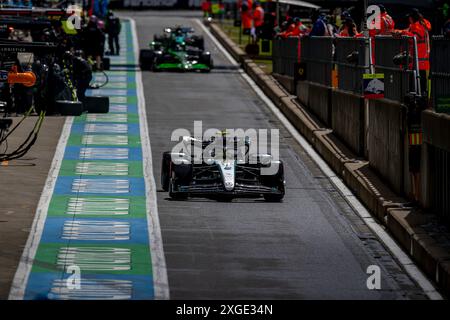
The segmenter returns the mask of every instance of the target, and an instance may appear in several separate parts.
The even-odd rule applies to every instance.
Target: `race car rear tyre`
[[[183,200],[188,198],[188,194],[185,193],[181,193],[173,192],[173,182],[170,182],[169,185],[169,196],[171,199],[178,200]]]
[[[83,112],[83,104],[79,101],[73,101],[59,100],[55,102],[55,106],[56,110],[58,110],[61,115],[68,116],[80,116]]]
[[[163,155],[161,169],[161,184],[162,188],[165,192],[169,191],[170,182],[170,178],[171,172],[170,174],[171,156],[171,152],[164,152]]]
[[[206,72],[210,72],[213,67],[213,61],[209,52],[203,52],[200,57],[199,62],[207,66],[209,68],[207,69],[202,71]]]
[[[148,71],[152,70],[154,62],[154,51],[149,49],[141,49],[140,52],[139,61],[141,70],[145,70]]]
[[[282,193],[280,194],[265,194],[263,195],[264,199],[268,202],[279,202],[283,199],[285,194],[284,175],[284,165],[282,161],[279,161],[279,164],[278,171],[275,175],[271,175],[263,176],[263,184],[270,187],[275,188],[276,188]]]
[[[201,36],[193,36],[192,39],[194,42],[194,46],[202,50],[204,50],[205,46],[204,45],[204,38]]]
[[[234,198],[233,196],[229,195],[220,195],[216,197],[215,196],[216,201],[221,202],[232,202]]]
[[[109,97],[105,96],[86,96],[83,103],[84,107],[84,110],[88,112],[89,113],[108,113],[109,111]]]

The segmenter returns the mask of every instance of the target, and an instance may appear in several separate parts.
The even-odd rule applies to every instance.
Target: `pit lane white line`
[[[72,117],[67,117],[55,152],[47,179],[38,204],[36,212],[29,235],[16,272],[13,280],[8,299],[13,300],[22,300],[24,296],[27,283],[31,270],[36,252],[39,245],[46,219],[49,206],[53,193],[58,176],[71,129],[74,118]]]
[[[148,128],[145,99],[143,88],[142,76],[141,71],[136,71],[136,87],[138,98],[138,108],[143,159],[143,164],[146,194],[147,213],[147,220],[149,233],[152,263],[153,277],[155,295],[155,299],[161,300],[164,299],[169,299],[169,288],[165,258],[164,253],[158,213],[157,202],[156,185],[153,172],[152,154]],[[139,59],[139,46],[136,25],[134,19],[128,17],[131,23],[132,30],[133,44],[135,56],[135,62],[138,63]]]
[[[245,72],[241,67],[238,71],[248,84],[264,102],[294,138],[302,147],[336,188],[347,202],[360,217],[374,234],[378,237],[391,254],[399,263],[410,277],[417,283],[428,297],[433,300],[442,300],[443,298],[428,279],[418,268],[404,251],[384,229],[381,225],[374,220],[371,215],[363,205],[343,182],[333,171],[307,141],[295,128],[283,114],[263,92],[257,85]],[[230,62],[233,66],[239,66],[239,64],[214,36],[210,32],[199,19],[193,19],[217,47]]]

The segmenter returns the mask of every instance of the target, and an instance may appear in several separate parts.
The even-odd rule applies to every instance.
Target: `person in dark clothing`
[[[312,21],[314,21],[312,29],[310,33],[308,34],[311,36],[330,36],[332,35],[328,27],[327,20],[327,18],[325,14],[318,12],[314,12],[312,16]]]
[[[121,30],[121,26],[120,19],[117,17],[111,12],[108,15],[106,26],[106,32],[108,35],[108,42],[110,51],[109,52],[110,55],[119,55],[120,53],[119,37]]]
[[[89,21],[86,27],[82,31],[82,37],[83,49],[87,57],[92,57],[96,60],[97,69],[101,70],[101,60],[103,56],[105,37],[102,31],[98,27],[97,23],[97,19],[95,16],[91,16]]]

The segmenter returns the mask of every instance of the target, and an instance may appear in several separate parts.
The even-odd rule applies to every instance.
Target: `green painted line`
[[[100,199],[105,200],[124,199],[128,200],[128,210],[126,210],[128,214],[119,215],[109,214],[90,214],[76,215],[77,217],[88,218],[96,218],[100,217],[109,218],[119,219],[140,218],[146,218],[146,210],[145,197],[131,196],[103,196],[101,197],[83,196],[82,199]],[[73,196],[58,195],[54,195],[50,203],[48,214],[51,217],[66,217],[69,215],[67,213],[70,201],[77,198]],[[105,207],[103,204],[103,209],[110,210],[110,207]],[[113,213],[113,210],[109,211]]]
[[[152,273],[152,266],[150,258],[148,245],[129,244],[125,245],[118,243],[113,245],[109,244],[92,243],[88,244],[81,244],[77,243],[70,246],[80,248],[98,247],[99,248],[112,248],[110,247],[119,248],[130,249],[131,257],[131,270],[109,271],[102,271],[96,270],[96,271],[84,269],[83,274],[108,274],[115,275],[113,274],[142,275]],[[61,271],[57,264],[57,258],[61,248],[67,246],[61,246],[61,244],[51,243],[41,243],[37,252],[35,260],[33,265],[32,272],[54,272]]]
[[[97,173],[91,174],[82,174],[87,177],[93,175],[96,176],[100,176],[101,170],[101,165],[108,165],[120,163],[128,166],[128,170],[124,176],[133,177],[142,177],[143,175],[142,165],[141,161],[105,160],[64,160],[61,167],[60,172],[60,176],[76,176],[81,174],[76,172],[77,166],[88,163],[89,164],[99,164],[94,168]],[[110,174],[103,174],[106,176],[115,176],[116,174],[112,173]]]

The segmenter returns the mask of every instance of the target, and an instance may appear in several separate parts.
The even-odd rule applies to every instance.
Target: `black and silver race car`
[[[182,143],[185,147],[182,152],[165,152],[162,159],[161,182],[163,190],[167,192],[172,199],[185,199],[189,197],[203,197],[221,201],[230,201],[234,198],[258,198],[262,197],[268,202],[280,202],[285,194],[285,186],[283,162],[278,160],[273,160],[271,155],[265,154],[250,154],[250,140],[241,141],[224,136],[224,137],[203,141],[190,137],[183,137]],[[201,152],[194,152],[196,147]]]

